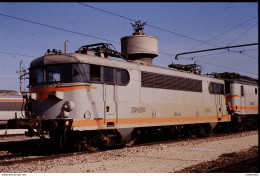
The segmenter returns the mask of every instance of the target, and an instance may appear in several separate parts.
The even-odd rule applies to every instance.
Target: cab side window
[[[107,84],[113,84],[115,83],[114,74],[115,76],[114,72],[114,69],[111,67],[103,67],[103,82]]]
[[[209,86],[209,90],[210,94],[225,94],[225,89],[224,84],[222,84],[210,82]]]
[[[90,65],[90,82],[99,82],[101,81],[100,77],[101,79],[101,66],[97,65]]]

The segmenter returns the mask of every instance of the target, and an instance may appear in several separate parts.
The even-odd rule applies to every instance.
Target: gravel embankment
[[[227,153],[220,155],[218,159],[212,161],[204,162],[185,168],[179,171],[176,172],[180,173],[203,173],[208,172],[211,170],[217,169],[217,168],[225,166],[229,164],[230,164],[241,161],[242,160],[250,158],[255,156],[258,155],[258,146],[253,146],[255,147],[252,147],[247,150],[245,150],[238,152]],[[237,168],[235,172],[242,173],[258,173],[258,165],[256,162],[254,165],[246,166],[243,165],[243,168]]]
[[[245,151],[253,147],[258,146],[258,131],[252,131],[250,132],[245,132],[222,137],[214,137],[205,139],[191,140],[177,142],[173,142],[165,144],[156,144],[152,146],[143,146],[105,151],[103,152],[86,154],[78,156],[68,157],[45,161],[40,161],[23,164],[17,164],[10,166],[0,166],[0,173],[10,172],[23,173],[44,172],[53,173],[57,172],[62,173],[83,173],[87,172],[106,173],[161,173],[184,172],[193,172],[192,168],[188,168],[192,170],[181,170],[201,163],[218,159],[221,154]]]

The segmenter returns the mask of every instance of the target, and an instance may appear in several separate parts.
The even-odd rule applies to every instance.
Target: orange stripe
[[[228,95],[227,97],[226,95],[226,100],[232,99],[233,98],[237,98],[241,96],[238,95]]]
[[[161,123],[178,122],[198,121],[215,121],[219,119],[215,116],[211,116],[213,117],[169,117],[159,118],[161,117],[153,118],[132,118],[122,119],[118,119],[118,122],[116,123],[116,119],[106,119],[107,122],[114,122],[114,123],[118,125],[137,124],[157,123]],[[103,119],[99,119],[97,120],[74,120],[73,123],[73,127],[80,127],[95,126],[99,126],[106,125]],[[230,118],[229,114],[228,116],[221,116],[222,120],[229,120]]]
[[[11,102],[22,102],[24,100],[22,99],[0,99],[0,101],[6,102],[4,101]]]
[[[236,109],[243,110],[258,110],[258,105],[257,107],[253,107],[247,106],[248,107],[244,106],[230,106],[230,109],[233,110],[238,110]]]
[[[88,86],[71,86],[61,87],[57,87],[51,86],[53,87],[46,87],[36,88],[32,88],[30,89],[30,93],[36,93],[37,95],[36,99],[39,100],[43,100],[48,99],[48,94],[49,92],[53,92],[57,91],[64,92],[76,90],[83,89],[95,89],[98,87]]]

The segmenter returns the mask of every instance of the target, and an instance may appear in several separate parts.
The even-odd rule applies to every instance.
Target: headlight
[[[64,110],[68,112],[69,112],[74,109],[75,105],[72,101],[66,101],[62,106],[62,110]]]

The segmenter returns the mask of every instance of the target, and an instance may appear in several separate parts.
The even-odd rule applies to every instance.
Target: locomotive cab
[[[127,69],[114,67],[108,58],[104,58],[101,54],[97,56],[97,54],[93,55],[93,52],[87,52],[82,49],[80,53],[62,54],[48,54],[33,61],[30,66],[30,79],[29,92],[26,97],[26,107],[28,107],[26,111],[27,117],[32,120],[31,127],[37,129],[37,134],[40,135],[51,133],[50,135],[54,135],[59,131],[63,131],[66,127],[66,131],[76,131],[75,128],[80,131],[86,130],[109,129],[116,129],[115,125],[116,123],[116,90],[120,87],[126,86],[130,80],[130,76]],[[87,127],[79,127],[79,123],[87,124]],[[123,139],[122,135],[115,132],[117,139],[119,135]]]

